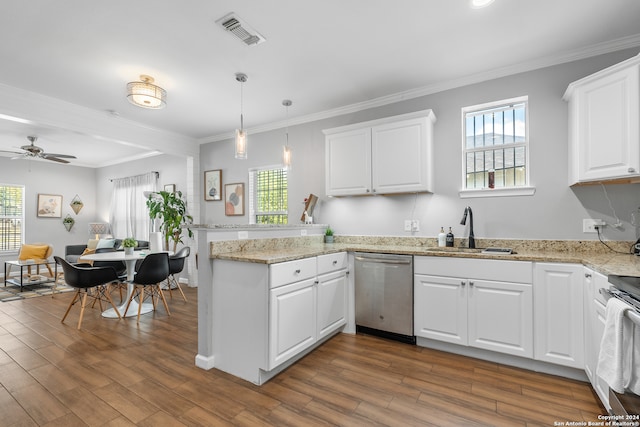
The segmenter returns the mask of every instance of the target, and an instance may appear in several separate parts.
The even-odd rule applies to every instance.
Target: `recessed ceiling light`
[[[492,2],[493,4],[494,0],[471,0],[471,7],[474,8],[478,9],[479,8],[483,8],[489,6]]]

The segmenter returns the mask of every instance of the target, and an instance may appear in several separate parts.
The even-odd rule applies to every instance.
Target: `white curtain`
[[[113,188],[110,217],[111,231],[114,237],[123,239],[127,237],[133,237],[138,240],[149,240],[150,222],[144,192],[152,192],[157,191],[157,186],[158,172],[151,172],[146,174],[116,179],[113,179]]]

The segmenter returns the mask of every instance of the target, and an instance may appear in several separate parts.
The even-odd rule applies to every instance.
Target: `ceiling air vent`
[[[216,21],[216,23],[222,27],[226,31],[232,34],[249,46],[257,45],[267,40],[256,31],[249,26],[236,15],[231,13]]]

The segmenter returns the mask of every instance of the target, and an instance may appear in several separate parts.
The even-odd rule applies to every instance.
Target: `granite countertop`
[[[583,252],[556,250],[519,250],[515,253],[510,255],[490,254],[484,254],[477,251],[473,252],[465,248],[444,248],[392,245],[374,245],[347,243],[340,243],[328,244],[318,243],[308,245],[283,248],[249,250],[245,251],[237,251],[213,254],[211,258],[246,262],[271,264],[344,251],[355,252],[385,253],[430,256],[437,256],[467,258],[546,262],[556,262],[582,264],[605,275],[613,274],[635,276],[640,276],[640,257],[629,254],[613,252]]]

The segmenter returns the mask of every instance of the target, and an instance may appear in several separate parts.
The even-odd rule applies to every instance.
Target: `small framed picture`
[[[222,170],[212,170],[204,172],[204,201],[218,201],[222,200],[222,186]]]
[[[244,183],[234,183],[230,184],[225,184],[225,216],[240,216],[244,215]]]
[[[38,194],[37,209],[37,217],[62,218],[62,201],[63,199],[61,195],[42,194]]]
[[[176,191],[176,187],[175,184],[168,184],[164,185],[164,191],[166,192],[173,193]]]

